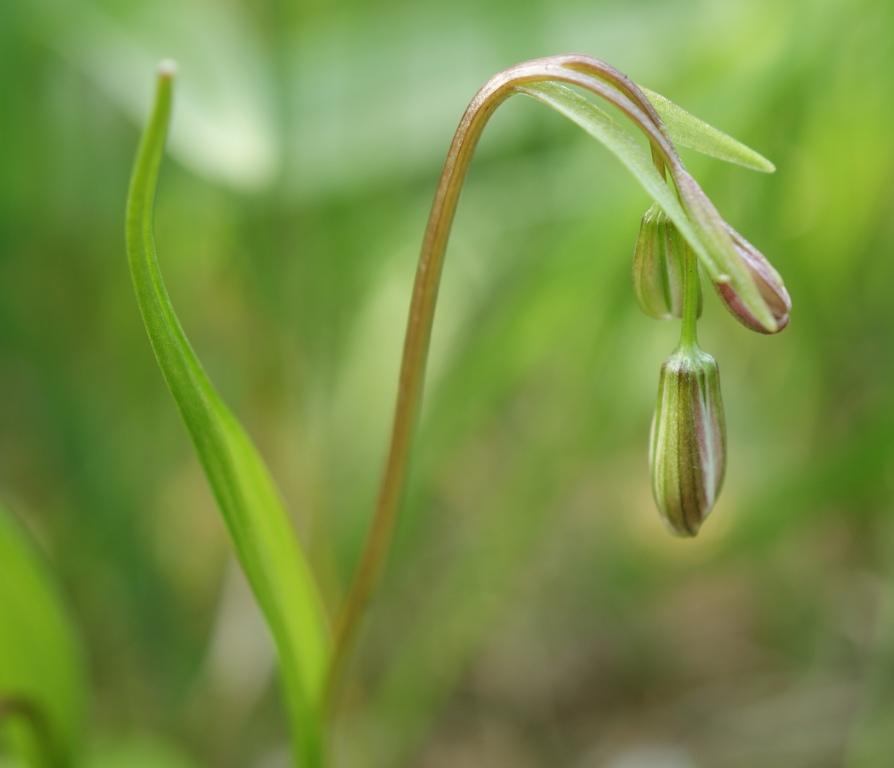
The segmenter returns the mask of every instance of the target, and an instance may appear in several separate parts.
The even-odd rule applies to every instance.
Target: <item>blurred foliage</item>
[[[33,544],[5,509],[0,506],[0,559],[4,575],[0,583],[0,617],[3,623],[0,644],[0,751],[16,754],[36,766],[47,768],[65,768],[77,764],[83,739],[85,694],[81,655],[74,632],[46,565],[38,555]]]
[[[629,284],[630,256],[646,197],[607,152],[538,104],[515,100],[498,113],[482,142],[458,215],[439,306],[427,396],[405,516],[339,723],[339,765],[753,767],[885,766],[894,700],[890,684],[894,642],[884,607],[891,602],[894,408],[891,333],[894,54],[894,8],[888,0],[752,0],[393,3],[181,0],[6,0],[0,10],[0,395],[0,495],[21,513],[47,553],[83,639],[92,689],[89,740],[116,765],[281,765],[288,752],[270,645],[246,587],[232,566],[225,532],[140,326],[123,251],[123,208],[139,127],[150,105],[155,59],[178,58],[181,82],[157,212],[159,253],[174,303],[211,376],[267,457],[311,552],[330,605],[339,603],[359,550],[381,469],[415,257],[441,161],[462,109],[488,75],[521,59],[576,49],[598,56],[769,156],[779,170],[768,178],[685,153],[691,169],[731,223],[771,258],[785,277],[794,302],[791,326],[775,338],[749,335],[709,295],[699,335],[721,366],[730,442],[728,479],[716,510],[694,543],[668,538],[650,501],[645,449],[660,363],[673,347],[676,329],[639,315]]]

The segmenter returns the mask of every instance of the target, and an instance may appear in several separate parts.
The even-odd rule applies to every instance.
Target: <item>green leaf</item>
[[[0,755],[4,754],[4,746],[8,746],[29,765],[55,768],[73,766],[79,757],[83,727],[85,696],[84,676],[79,645],[48,566],[28,536],[6,511],[0,506],[0,692]]]
[[[296,757],[308,768],[322,763],[321,697],[331,651],[326,617],[313,575],[299,545],[271,477],[252,442],[216,392],[191,347],[177,317],[165,287],[157,259],[153,232],[155,191],[171,111],[173,64],[160,66],[155,104],[139,149],[131,181],[126,224],[127,251],[138,304],[156,359],[189,431],[228,528],[241,564],[273,634],[279,655]]]
[[[775,320],[744,265],[738,257],[720,215],[689,174],[676,177],[676,181],[683,204],[679,201],[672,188],[657,171],[645,146],[606,112],[567,86],[551,83],[520,86],[516,90],[549,106],[578,125],[608,148],[634,176],[653,199],[671,219],[695,251],[713,281],[732,285],[746,307],[765,327],[775,328]]]
[[[660,94],[640,86],[643,91],[661,118],[670,137],[676,144],[715,158],[753,170],[766,173],[775,172],[775,165],[761,154],[716,128],[701,120]]]

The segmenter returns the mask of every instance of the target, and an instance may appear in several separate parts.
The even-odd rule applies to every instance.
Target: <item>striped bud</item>
[[[726,439],[718,366],[712,357],[695,346],[679,349],[662,365],[657,405],[651,429],[649,455],[654,498],[665,522],[672,532],[681,536],[694,536],[709,513],[721,489],[725,471]]]
[[[682,318],[683,296],[683,282],[685,257],[690,247],[673,223],[657,205],[653,204],[643,216],[634,252],[633,279],[635,295],[640,306],[646,314],[657,319]],[[701,314],[702,300],[699,288],[699,315]]]
[[[714,283],[718,293],[732,314],[749,329],[768,334],[778,332],[788,325],[791,306],[791,299],[780,276],[763,254],[731,227],[727,226],[736,252],[745,265],[776,322],[776,328],[768,328],[763,325],[745,308],[738,295],[729,283]]]

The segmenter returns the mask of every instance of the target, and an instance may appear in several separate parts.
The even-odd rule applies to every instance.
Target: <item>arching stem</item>
[[[493,77],[474,97],[462,118],[450,146],[435,195],[423,240],[410,307],[400,372],[395,412],[386,464],[370,529],[345,605],[336,626],[334,651],[327,691],[327,701],[331,713],[366,606],[377,585],[391,542],[397,514],[404,488],[413,434],[421,401],[434,314],[447,243],[460,194],[475,148],[485,126],[497,107],[521,86],[541,82],[561,82],[587,90],[606,100],[626,114],[650,141],[654,158],[660,169],[667,165],[675,179],[685,171],[651,104],[635,84],[616,70],[596,59],[574,55],[544,58],[517,65]]]
[[[60,758],[54,745],[45,715],[42,709],[33,700],[20,696],[9,696],[0,699],[0,726],[6,720],[18,719],[27,724],[33,736],[34,742],[49,766],[59,764]]]

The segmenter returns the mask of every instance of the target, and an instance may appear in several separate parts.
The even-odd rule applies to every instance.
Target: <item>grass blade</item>
[[[671,139],[677,144],[705,155],[760,172],[771,173],[775,172],[775,165],[761,154],[716,128],[696,117],[659,93],[640,87],[660,116]]]
[[[127,250],[137,300],[155,357],[189,431],[232,538],[238,557],[266,618],[278,649],[296,756],[306,768],[322,764],[323,743],[320,700],[330,652],[327,622],[315,580],[297,541],[271,477],[247,434],[217,394],[186,338],[167,293],[157,260],[153,231],[155,190],[171,111],[173,65],[161,65],[155,103],[138,152],[131,183],[126,220]]]
[[[4,509],[0,508],[0,674],[0,744],[11,746],[13,754],[25,759],[25,764],[47,768],[67,768],[76,764],[79,758],[84,715],[85,685],[79,645],[49,570],[29,538]]]

